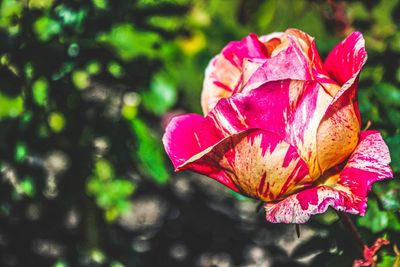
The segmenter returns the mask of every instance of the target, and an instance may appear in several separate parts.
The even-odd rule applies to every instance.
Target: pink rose
[[[296,29],[290,29],[285,32],[258,37],[252,33],[240,41],[231,42],[211,61],[206,71],[201,103],[205,116],[191,114],[176,116],[167,126],[163,141],[165,148],[177,171],[189,169],[208,176],[236,191],[265,202],[266,217],[269,222],[304,223],[314,214],[325,212],[329,206],[341,211],[363,215],[366,209],[367,195],[373,182],[392,177],[388,148],[377,131],[360,131],[361,122],[356,97],[357,83],[360,72],[367,58],[362,35],[358,32],[353,33],[335,47],[323,63],[320,57],[312,37]]]

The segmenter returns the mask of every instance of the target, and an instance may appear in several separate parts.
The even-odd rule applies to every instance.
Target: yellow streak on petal
[[[275,201],[287,179],[294,170],[300,158],[293,160],[284,168],[282,167],[285,157],[290,145],[283,141],[278,144],[272,152],[268,148],[263,156],[263,149],[261,148],[262,136],[258,135],[251,141],[244,137],[235,147],[235,158],[232,160],[224,157],[220,163],[220,165],[232,171],[232,181],[242,192],[252,197],[258,198],[264,201]],[[296,190],[303,187],[302,183],[290,185],[287,191],[281,198],[292,193]],[[263,188],[259,190],[261,180],[263,176],[266,176]],[[268,182],[270,190],[266,191]]]
[[[353,104],[350,102],[349,104],[339,109],[330,117],[321,122],[318,131],[318,162],[322,171],[324,171],[340,163],[350,155],[357,145],[359,137],[360,127],[357,117],[354,110]]]
[[[319,124],[327,108],[332,101],[332,97],[328,94],[321,88],[318,92],[316,108],[311,117],[305,116],[311,114],[308,109],[308,105],[303,105],[298,108],[305,109],[300,112],[304,115],[300,124],[300,125],[292,124],[294,125],[288,125],[286,131],[291,132],[292,138],[292,143],[296,144],[300,156],[307,164],[309,168],[309,173],[313,180],[317,179],[321,175],[321,171],[318,164],[317,159],[317,132]],[[298,127],[307,125],[305,129],[301,129]]]

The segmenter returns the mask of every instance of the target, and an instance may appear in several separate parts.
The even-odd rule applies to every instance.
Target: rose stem
[[[360,234],[354,224],[350,218],[346,213],[339,211],[337,211],[335,210],[342,222],[351,234],[353,238],[357,245],[357,247],[362,256],[363,254],[364,246],[365,246],[364,242],[363,242]]]

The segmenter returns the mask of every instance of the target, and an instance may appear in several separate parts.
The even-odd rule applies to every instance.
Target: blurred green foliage
[[[400,166],[400,24],[399,18],[400,9],[398,0],[366,1],[353,1],[336,5],[334,1],[264,1],[220,0],[211,1],[169,0],[154,1],[150,0],[126,1],[96,0],[86,1],[33,0],[26,1],[0,0],[0,172],[4,176],[0,197],[0,213],[8,214],[25,202],[47,205],[49,201],[69,206],[85,206],[87,218],[93,216],[93,209],[100,213],[106,223],[113,223],[132,206],[131,198],[147,181],[159,188],[168,186],[172,168],[166,158],[160,141],[163,130],[160,122],[172,113],[182,110],[200,113],[200,95],[204,71],[210,59],[218,53],[227,42],[240,39],[251,31],[260,35],[295,27],[307,32],[314,37],[322,57],[326,56],[333,46],[352,30],[361,30],[365,37],[369,59],[360,79],[358,97],[364,125],[371,120],[371,127],[381,131],[390,148],[395,178],[399,178]],[[395,179],[374,185],[366,216],[355,220],[362,229],[366,241],[372,244],[375,238],[386,234],[393,244],[398,244],[400,228],[399,213],[400,183]],[[124,265],[97,249],[95,238],[87,238],[91,252],[87,266],[106,264],[116,267]],[[328,266],[341,266],[341,248],[331,253],[332,242],[326,239],[314,241],[330,250],[320,257],[325,264],[337,261]],[[337,236],[337,216],[330,211],[315,220],[332,238]],[[385,248],[380,266],[389,266],[399,259],[390,248]],[[312,252],[315,242],[297,250],[298,255],[306,255]],[[76,266],[63,259],[58,259],[52,266]],[[233,194],[240,200],[247,200],[240,195]],[[60,158],[54,156],[55,151],[62,154]],[[98,223],[92,223],[93,231]]]

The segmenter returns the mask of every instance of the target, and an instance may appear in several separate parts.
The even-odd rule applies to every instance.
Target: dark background
[[[360,257],[352,239],[333,211],[317,216],[301,228],[301,238],[297,238],[293,225],[270,224],[265,221],[263,211],[256,212],[258,203],[232,192],[208,178],[189,173],[174,174],[160,141],[166,121],[172,116],[184,112],[200,112],[200,96],[204,70],[209,60],[220,51],[227,42],[240,39],[251,31],[261,35],[291,27],[299,28],[315,37],[320,54],[324,58],[334,45],[355,29],[364,33],[369,58],[361,76],[358,95],[364,126],[370,121],[372,129],[380,130],[391,150],[393,171],[398,179],[400,168],[400,1],[299,1],[211,0],[207,1],[171,0],[124,1],[120,0],[65,1],[49,0],[0,0],[0,266],[38,266],[71,267],[75,266],[148,267],[197,266],[201,267],[334,266],[351,266],[354,259]],[[392,242],[379,252],[379,266],[393,266],[396,258],[393,246],[399,243],[400,217],[400,185],[397,179],[375,184],[369,198],[369,208],[365,217],[352,217],[367,244],[371,245],[377,237],[384,236]]]

